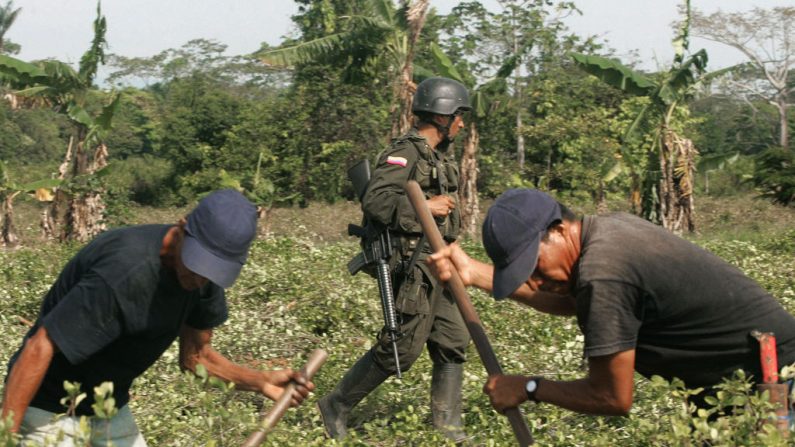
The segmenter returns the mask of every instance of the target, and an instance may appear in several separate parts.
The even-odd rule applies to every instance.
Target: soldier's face
[[[465,123],[462,114],[456,114],[453,122],[450,126],[449,133],[449,139],[452,141],[464,127]]]

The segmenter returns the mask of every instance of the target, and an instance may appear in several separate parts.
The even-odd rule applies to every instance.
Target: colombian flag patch
[[[388,156],[387,161],[386,159],[387,164],[396,165],[403,167],[407,166],[407,159],[403,157],[400,157]]]

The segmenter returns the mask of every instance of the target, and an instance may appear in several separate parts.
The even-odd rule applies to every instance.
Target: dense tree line
[[[99,117],[116,97],[111,131],[97,135],[108,149],[109,173],[101,178],[113,211],[130,202],[162,206],[183,204],[208,191],[223,186],[241,187],[265,206],[351,199],[353,194],[345,175],[346,167],[364,157],[374,157],[394,134],[401,98],[412,85],[402,74],[409,63],[414,82],[431,75],[453,75],[471,87],[477,102],[469,121],[476,123],[454,146],[460,158],[466,144],[476,135],[477,189],[481,195],[492,197],[509,187],[530,186],[590,197],[598,204],[611,197],[637,201],[638,173],[655,168],[646,153],[654,140],[655,125],[649,117],[631,137],[626,131],[654,99],[616,88],[579,69],[570,53],[611,55],[613,51],[591,38],[574,34],[563,25],[563,16],[577,13],[576,2],[500,2],[501,11],[488,11],[478,1],[462,2],[445,16],[426,6],[421,23],[412,22],[407,14],[415,2],[382,3],[369,0],[296,0],[300,8],[293,18],[299,36],[274,48],[265,44],[252,55],[228,56],[222,43],[199,39],[147,58],[108,57],[111,72],[104,87],[91,87],[75,96],[89,115]],[[792,96],[792,83],[769,98],[744,94],[735,85],[758,85],[765,80],[764,67],[750,64],[731,72],[731,83],[715,84],[690,93],[689,100],[666,112],[667,125],[693,142],[701,161],[696,180],[700,190],[721,193],[754,186],[781,203],[790,204],[795,197],[795,155],[781,123],[794,127],[792,114],[781,116]],[[70,137],[95,135],[87,129],[75,135],[74,120],[58,97],[10,96],[0,104],[0,158],[20,181],[48,177],[60,165]],[[696,22],[696,29],[719,40],[721,31]],[[662,72],[643,74],[654,83],[665,78]],[[416,47],[399,45],[416,33]],[[768,14],[793,14],[789,7]],[[14,93],[14,83],[6,83],[6,93]],[[7,53],[15,46],[0,47]],[[94,73],[84,79],[91,84]]]

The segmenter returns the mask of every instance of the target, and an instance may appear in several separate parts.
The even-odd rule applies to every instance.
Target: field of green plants
[[[429,446],[445,445],[445,440],[431,428],[429,404],[431,361],[424,355],[401,380],[391,378],[353,411],[351,436],[343,443],[326,440],[314,402],[331,389],[349,366],[369,347],[382,323],[375,281],[363,275],[349,276],[344,266],[359,246],[342,236],[346,222],[357,219],[356,208],[350,204],[310,209],[311,219],[300,220],[300,209],[272,222],[271,231],[255,241],[249,261],[236,285],[229,291],[230,319],[215,332],[214,346],[234,360],[259,368],[300,367],[314,348],[325,348],[330,357],[315,379],[317,390],[300,409],[291,409],[268,438],[267,445],[316,446],[322,445]],[[637,377],[635,403],[629,418],[584,416],[544,404],[523,406],[522,410],[539,445],[574,446],[787,445],[770,426],[762,424],[771,409],[764,397],[755,396],[741,377],[726,384],[713,411],[731,403],[748,403],[744,411],[710,423],[705,412],[693,420],[683,402],[688,392],[679,385]],[[237,446],[256,428],[259,410],[270,405],[262,397],[232,390],[216,381],[179,372],[175,345],[134,386],[131,408],[150,446]],[[719,206],[704,204],[702,227],[710,230],[693,240],[741,268],[781,300],[786,308],[795,313],[795,211],[749,200],[737,203],[727,201]],[[482,293],[472,291],[472,297],[505,372],[535,374],[568,380],[584,376],[581,339],[574,319],[547,316],[509,302],[497,302]],[[24,321],[35,319],[41,298],[77,245],[29,242],[22,249],[0,252],[0,359],[5,364],[27,329]],[[508,420],[493,411],[481,389],[487,375],[471,345],[464,381],[464,418],[471,446],[515,445]],[[485,256],[477,241],[464,243],[467,250],[481,257]],[[0,445],[14,445],[0,427]]]

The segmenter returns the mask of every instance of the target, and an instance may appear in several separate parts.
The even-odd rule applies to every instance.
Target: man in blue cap
[[[483,387],[495,408],[501,412],[527,401],[544,402],[587,414],[628,415],[633,399],[635,373],[682,379],[689,388],[710,388],[740,368],[762,381],[758,344],[750,335],[751,331],[774,332],[778,343],[778,358],[783,365],[795,362],[795,319],[775,299],[741,271],[712,254],[683,239],[636,216],[620,213],[580,218],[545,193],[527,188],[505,191],[490,208],[483,225],[483,244],[494,266],[471,259],[455,244],[429,257],[429,263],[440,280],[448,280],[455,266],[464,283],[492,292],[496,299],[508,297],[548,314],[575,316],[584,337],[584,353],[590,367],[587,377],[572,382],[525,375],[493,375]],[[703,395],[693,400],[703,407]]]
[[[60,402],[65,395],[64,381],[79,382],[88,395],[75,409],[76,416],[91,416],[93,400],[91,390],[104,382],[112,382],[115,401],[120,410],[111,420],[92,420],[92,432],[104,446],[109,439],[115,446],[146,446],[127,406],[130,385],[179,337],[179,359],[182,367],[192,370],[201,363],[211,375],[234,383],[238,389],[260,392],[271,400],[279,398],[290,381],[299,383],[292,402],[297,406],[315,386],[293,370],[259,371],[235,364],[214,350],[210,344],[214,328],[223,323],[228,315],[224,289],[232,286],[247,258],[250,245],[256,234],[257,208],[235,190],[221,190],[206,196],[190,214],[176,225],[143,225],[113,230],[100,235],[78,252],[65,267],[45,297],[37,320],[10,361],[2,409],[3,418],[13,413],[12,431],[20,431],[27,440],[42,442],[59,434],[73,435],[77,425],[76,417],[53,420],[66,409]]]

